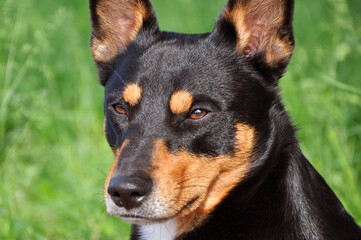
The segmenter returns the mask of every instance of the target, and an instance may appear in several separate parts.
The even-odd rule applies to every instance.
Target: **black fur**
[[[300,239],[304,240],[315,239],[361,239],[361,231],[352,218],[344,209],[342,205],[327,184],[306,159],[301,152],[294,134],[294,130],[285,111],[277,100],[270,109],[270,119],[268,123],[268,136],[262,136],[267,138],[261,146],[259,145],[253,170],[246,180],[239,185],[213,212],[207,222],[194,231],[178,238],[183,240],[192,239]]]
[[[106,135],[111,148],[119,148],[125,139],[129,139],[133,143],[122,152],[124,161],[119,163],[119,173],[128,174],[149,168],[153,140],[157,138],[165,140],[171,152],[183,148],[190,153],[217,156],[234,152],[235,124],[242,123],[255,127],[257,134],[256,146],[253,153],[250,173],[216,208],[205,222],[190,232],[182,234],[178,239],[273,239],[277,240],[304,239],[346,239],[361,239],[361,231],[325,182],[302,154],[295,135],[295,130],[279,98],[279,91],[276,83],[285,70],[289,60],[279,62],[277,66],[269,67],[262,61],[262,53],[248,58],[235,50],[237,36],[233,25],[221,17],[217,22],[215,30],[211,33],[195,35],[187,35],[159,31],[155,15],[147,21],[134,42],[115,59],[107,63],[98,64],[101,79],[105,87],[104,113],[106,118]],[[205,109],[210,112],[204,118],[194,121],[188,119],[189,113],[174,116],[169,108],[169,100],[173,92],[179,89],[187,90],[194,94],[195,103],[190,110],[198,108]],[[137,83],[143,87],[143,95],[140,103],[135,107],[130,106],[119,97],[125,85],[132,82]],[[293,1],[286,1],[286,19],[281,31],[292,32]],[[113,104],[120,103],[127,109],[127,116],[114,113]],[[138,239],[138,226],[134,226],[132,239]],[[97,17],[92,15],[93,28],[97,31]],[[91,13],[97,1],[90,1]],[[229,6],[234,6],[234,1],[229,1]],[[293,34],[290,34],[290,41],[293,42]]]

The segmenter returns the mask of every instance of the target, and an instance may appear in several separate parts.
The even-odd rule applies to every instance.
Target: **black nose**
[[[130,176],[121,176],[117,175],[112,178],[108,187],[108,193],[113,201],[117,206],[126,208],[128,210],[135,207],[139,206],[143,202],[146,197],[151,191],[152,186],[150,178],[146,177]]]

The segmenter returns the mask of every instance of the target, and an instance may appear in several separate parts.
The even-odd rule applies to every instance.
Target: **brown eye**
[[[117,104],[113,105],[115,111],[119,114],[126,114],[127,113],[124,107],[120,104]]]
[[[197,109],[195,110],[191,113],[191,114],[189,118],[192,119],[199,119],[205,116],[205,114],[206,116],[208,112],[202,109]]]

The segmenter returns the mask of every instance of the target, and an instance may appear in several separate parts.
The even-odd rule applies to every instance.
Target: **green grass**
[[[102,134],[102,100],[103,90],[97,81],[95,69],[88,46],[90,32],[87,1],[64,0],[60,1],[36,0],[2,0],[0,4],[1,23],[0,36],[0,239],[127,239],[130,227],[117,218],[106,216],[102,193],[102,186],[107,172],[112,162],[112,155]],[[299,137],[304,153],[338,195],[349,212],[361,223],[361,66],[361,3],[357,0],[296,0],[295,24],[296,50],[287,74],[281,81],[283,100],[300,130]],[[153,0],[161,27],[165,30],[196,33],[211,31],[225,0],[215,0],[210,2],[206,0],[181,0],[175,1]]]

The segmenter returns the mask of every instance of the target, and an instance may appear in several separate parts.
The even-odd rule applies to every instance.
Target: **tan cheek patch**
[[[178,231],[188,231],[205,219],[208,215],[247,174],[249,170],[251,157],[255,142],[254,129],[248,125],[239,124],[236,126],[237,130],[235,153],[211,158],[207,156],[197,155],[188,152],[183,149],[175,154],[169,152],[165,142],[161,140],[157,140],[154,146],[152,162],[153,169],[152,174],[159,198],[168,203],[171,207],[169,212],[169,216],[177,215],[179,227]],[[191,200],[195,200],[191,205],[187,205]]]
[[[123,96],[124,100],[132,106],[134,106],[138,104],[142,96],[142,89],[139,85],[135,84],[130,84],[126,86],[123,92]]]
[[[186,91],[181,91],[183,90],[173,93],[172,97],[171,95],[170,104],[170,108],[173,114],[179,114],[187,112],[191,108],[193,100],[193,98],[192,94]]]
[[[117,172],[117,168],[119,159],[119,157],[125,147],[129,144],[129,140],[126,139],[123,143],[122,146],[118,149],[114,149],[113,151],[114,157],[114,161],[109,172],[105,181],[104,188],[104,196],[107,197],[108,197],[108,187],[111,180],[116,173]]]

